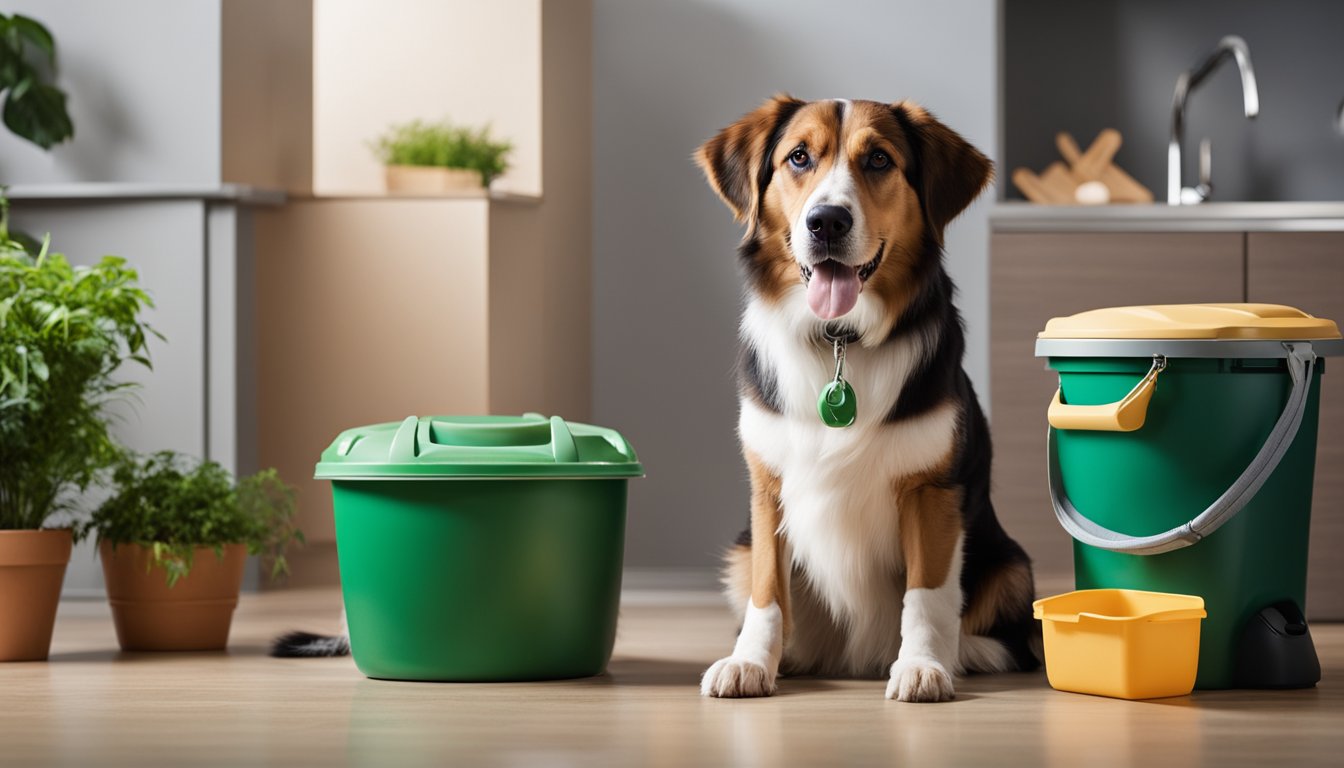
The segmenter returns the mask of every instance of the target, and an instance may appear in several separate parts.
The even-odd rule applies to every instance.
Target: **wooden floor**
[[[960,681],[957,700],[943,704],[902,704],[884,700],[882,681],[783,680],[776,698],[738,701],[702,699],[696,690],[700,671],[730,648],[734,628],[726,610],[703,596],[635,596],[623,605],[619,639],[608,675],[586,680],[540,684],[426,684],[373,681],[362,677],[349,659],[277,660],[263,654],[272,635],[291,628],[330,629],[339,609],[334,591],[248,594],[239,609],[229,653],[132,655],[118,653],[107,609],[101,602],[66,602],[61,608],[49,663],[0,664],[0,766],[92,765],[496,765],[500,766],[679,765],[1038,765],[1065,766],[1149,765],[1340,765],[1344,760],[1344,625],[1313,627],[1326,679],[1314,690],[1278,692],[1211,692],[1161,701],[1131,702],[1052,692],[1041,674],[976,677]]]

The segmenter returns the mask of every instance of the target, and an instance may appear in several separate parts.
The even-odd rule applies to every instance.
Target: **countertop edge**
[[[991,209],[989,217],[992,232],[1283,232],[1344,231],[1344,202],[1233,202],[1186,206],[1169,206],[1164,204],[1092,206],[1049,206],[1020,202],[999,202]]]
[[[194,199],[228,202],[250,205],[282,205],[288,197],[284,190],[229,183],[215,185],[160,183],[86,182],[47,184],[17,184],[9,186],[4,194],[12,201],[54,201],[65,202],[100,200],[161,200]]]
[[[4,193],[12,201],[74,202],[87,201],[195,199],[253,205],[276,206],[292,201],[312,201],[335,200],[480,202],[536,206],[544,201],[541,195],[495,190],[487,194],[396,194],[361,192],[314,194],[310,192],[293,193],[282,190],[241,184],[227,183],[216,186],[195,184],[104,182],[74,182],[47,184],[14,184]]]
[[[371,202],[399,202],[416,201],[453,203],[458,202],[480,202],[494,204],[513,204],[527,206],[539,205],[544,202],[543,196],[526,193],[506,192],[491,192],[487,194],[470,193],[466,194],[438,193],[429,194],[364,192],[331,192],[316,194],[309,193],[289,195],[288,200],[295,202],[350,201]]]

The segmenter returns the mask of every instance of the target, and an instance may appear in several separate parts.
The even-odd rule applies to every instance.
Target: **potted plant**
[[[0,93],[4,93],[3,123],[15,134],[45,149],[73,137],[74,127],[66,109],[66,95],[50,82],[56,71],[56,55],[54,39],[45,26],[33,19],[18,14],[8,15],[0,14]]]
[[[149,367],[145,338],[154,332],[138,316],[152,302],[138,286],[136,273],[117,257],[105,257],[97,266],[73,268],[62,255],[49,252],[49,236],[34,256],[9,236],[6,199],[0,193],[0,661],[46,659],[60,592],[74,536],[63,514],[72,511],[75,492],[87,489],[121,452],[108,430],[106,405],[130,386],[115,379],[114,371],[127,359]]]
[[[215,650],[226,647],[233,613],[237,603],[248,553],[270,558],[272,579],[286,572],[285,548],[292,542],[302,542],[302,534],[294,525],[294,492],[272,468],[238,480],[216,462],[195,460],[167,450],[144,457],[127,456],[117,465],[113,477],[114,494],[94,512],[85,530],[95,531],[119,644],[126,651]]]
[[[387,190],[394,193],[430,195],[474,192],[483,195],[493,179],[507,170],[511,142],[492,139],[489,126],[477,129],[455,125],[449,122],[427,123],[418,120],[393,126],[371,146],[384,164]]]

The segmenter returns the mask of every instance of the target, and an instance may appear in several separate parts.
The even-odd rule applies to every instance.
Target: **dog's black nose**
[[[837,240],[841,238],[849,232],[853,225],[853,218],[848,209],[842,206],[834,205],[819,205],[812,208],[807,214],[806,223],[808,229],[814,238],[826,242]]]

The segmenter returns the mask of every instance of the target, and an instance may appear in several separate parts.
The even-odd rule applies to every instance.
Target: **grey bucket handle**
[[[1316,356],[1310,342],[1283,342],[1288,351],[1287,365],[1293,384],[1287,403],[1261,449],[1236,481],[1205,510],[1185,524],[1161,533],[1148,536],[1132,537],[1106,528],[1087,518],[1073,506],[1064,490],[1054,428],[1048,430],[1048,469],[1051,500],[1058,522],[1075,540],[1100,549],[1139,555],[1156,555],[1190,546],[1231,520],[1252,499],[1276,468],[1296,437],[1307,405]]]

